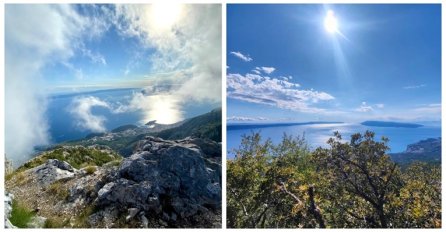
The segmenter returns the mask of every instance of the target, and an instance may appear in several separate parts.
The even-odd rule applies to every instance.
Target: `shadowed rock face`
[[[114,208],[124,214],[129,209],[133,209],[130,218],[134,217],[135,211],[139,211],[141,216],[154,216],[162,219],[171,227],[195,227],[186,223],[197,214],[211,214],[216,209],[221,209],[221,166],[205,158],[206,156],[197,144],[197,139],[187,139],[175,141],[170,141],[152,137],[147,137],[138,143],[134,154],[124,160],[118,170],[117,178],[103,186],[98,192],[97,205],[103,208]],[[91,216],[96,223],[111,215],[105,215],[101,212]],[[218,150],[218,145],[210,141],[198,141],[209,146],[215,146]],[[102,214],[100,218],[97,217]]]

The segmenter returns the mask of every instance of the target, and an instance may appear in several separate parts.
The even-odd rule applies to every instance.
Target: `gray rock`
[[[143,228],[148,228],[148,220],[143,213],[140,217]]]
[[[8,229],[16,229],[17,227],[12,224],[9,220],[10,219],[6,219],[5,222],[5,228]]]
[[[27,223],[27,228],[44,228],[45,223],[47,219],[47,218],[40,216],[35,216],[30,220],[31,221]]]
[[[53,183],[58,180],[65,179],[70,179],[74,178],[77,170],[72,167],[71,165],[64,161],[60,161],[55,159],[49,159],[46,163],[25,171],[28,174],[34,175],[39,183],[43,186],[47,186]]]
[[[118,170],[118,177],[105,185],[98,192],[97,204],[101,207],[114,207],[127,210],[120,213],[127,213],[127,221],[135,216],[129,211],[136,212],[141,211],[163,220],[170,226],[174,226],[201,212],[210,212],[206,208],[211,206],[210,210],[221,208],[221,165],[213,161],[208,160],[200,147],[209,141],[188,138],[183,140],[173,141],[148,136],[143,140],[137,143],[135,154],[123,160]],[[219,145],[213,142],[207,149],[217,152]]]
[[[128,221],[136,216],[136,215],[140,210],[137,208],[129,208],[128,210],[128,214],[126,218],[126,221]]]
[[[12,228],[10,229],[17,228],[9,221],[10,215],[11,217],[12,207],[12,202],[14,198],[14,195],[10,193],[6,192],[5,195],[4,201],[4,205],[5,209],[4,210],[5,224],[5,228]]]

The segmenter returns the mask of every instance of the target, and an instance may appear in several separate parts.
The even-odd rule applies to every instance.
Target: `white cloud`
[[[379,104],[375,104],[376,107],[379,108],[384,108],[384,104],[380,103]]]
[[[233,51],[229,53],[237,57],[246,62],[249,62],[253,60],[249,55],[245,55],[238,51],[235,52]]]
[[[251,71],[258,75],[261,75],[261,71],[257,70],[258,69],[254,69]]]
[[[368,106],[366,102],[362,102],[360,106],[359,107],[355,109],[355,111],[360,112],[370,112],[374,110],[372,106],[369,105]]]
[[[44,87],[41,83],[41,69],[47,65],[59,62],[67,62],[76,53],[76,49],[80,47],[81,37],[92,33],[90,29],[94,24],[85,17],[78,14],[71,5],[28,5],[10,4],[5,6],[5,126],[5,148],[7,156],[13,160],[16,165],[28,160],[33,151],[35,146],[49,143],[51,139],[48,132],[48,124],[45,116],[47,104],[46,95],[43,91]]]
[[[426,104],[416,108],[414,108],[414,111],[425,114],[429,115],[432,114],[436,114],[441,115],[441,104],[437,103],[433,103],[435,104]]]
[[[171,13],[175,9],[181,9],[177,20],[169,25],[158,23],[154,15],[165,17],[155,10],[156,5],[118,5],[114,7],[93,5],[9,5],[5,6],[5,86],[6,154],[19,162],[29,159],[27,155],[32,153],[34,146],[49,143],[48,126],[45,116],[46,108],[46,94],[42,91],[47,88],[41,85],[41,71],[44,67],[58,63],[62,64],[79,79],[85,78],[89,74],[70,63],[70,59],[77,55],[83,56],[98,64],[107,65],[107,60],[103,55],[95,51],[87,49],[85,45],[88,41],[100,38],[111,26],[115,26],[120,36],[135,37],[141,42],[142,50],[146,49],[154,52],[149,58],[143,57],[142,62],[149,60],[147,64],[151,68],[150,73],[170,73],[180,78],[174,79],[175,87],[157,97],[149,97],[147,99],[172,102],[180,105],[192,101],[199,103],[204,101],[214,103],[221,102],[221,6],[217,4],[199,5],[181,5],[177,8],[167,7],[167,13]],[[133,66],[129,65],[123,72],[129,74]],[[151,80],[136,80],[135,83],[152,82]],[[144,104],[140,97],[136,96],[135,102]],[[181,120],[181,110],[176,113]],[[101,126],[91,126],[97,129]]]
[[[292,76],[287,76],[289,77],[283,76],[279,77],[282,78],[282,79],[287,81],[292,80]]]
[[[245,75],[229,73],[227,77],[227,97],[253,103],[270,105],[285,109],[295,110],[301,112],[321,112],[325,110],[310,106],[312,104],[321,101],[327,101],[335,98],[328,93],[311,90],[303,90],[299,89],[299,84],[290,82],[282,79],[267,77],[249,73]]]
[[[275,68],[273,67],[256,67],[255,70],[264,72],[266,74],[270,74],[275,71]],[[261,73],[256,73],[259,74]]]
[[[84,56],[88,57],[93,63],[105,65],[107,64],[105,57],[101,54],[99,53],[95,53],[90,50],[86,48],[81,48],[81,52],[82,52]]]
[[[227,118],[227,121],[264,121],[269,119],[265,117],[253,117],[237,116],[232,116]]]
[[[115,23],[123,35],[138,38],[146,48],[156,49],[150,60],[153,73],[170,73],[181,78],[171,79],[177,87],[163,93],[160,99],[170,99],[169,102],[174,102],[181,105],[188,101],[217,103],[221,101],[221,64],[222,60],[221,53],[221,6],[217,4],[204,5],[166,5],[167,9],[178,9],[177,19],[167,24],[160,25],[154,17],[154,12],[161,17],[156,11],[160,5],[118,5],[116,8]],[[143,102],[138,95],[136,102]]]
[[[73,99],[70,105],[68,111],[72,114],[76,121],[76,124],[80,129],[89,130],[93,132],[105,132],[106,130],[105,124],[106,118],[103,116],[98,115],[94,115],[91,111],[93,107],[101,107],[109,109],[112,107],[106,102],[96,97],[90,96],[88,97],[78,97]]]
[[[403,89],[415,89],[422,88],[428,86],[425,84],[421,84],[419,85],[414,85],[408,86],[404,86]]]

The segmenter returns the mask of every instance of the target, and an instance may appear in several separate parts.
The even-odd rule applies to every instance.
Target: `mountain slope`
[[[210,139],[216,142],[222,142],[222,112],[221,108],[219,108],[211,111],[211,112],[186,120],[185,120],[183,124],[177,127],[166,130],[153,134],[164,139],[180,139],[191,136],[201,138],[205,138]]]
[[[130,125],[125,125],[115,129],[110,132],[97,134],[89,134],[86,138],[78,140],[66,142],[65,145],[77,145],[88,146],[97,144],[98,145],[104,145],[109,147],[123,156],[127,157],[131,155],[137,142],[148,135],[160,137],[164,139],[182,139],[188,137],[193,137],[212,140],[216,142],[221,142],[222,129],[221,125],[222,115],[221,107],[205,114],[201,115],[172,124],[165,125],[154,122],[153,121],[148,123],[150,125],[141,127]]]
[[[430,139],[422,140],[413,144],[408,145],[405,152],[397,153],[393,153],[389,154],[394,162],[401,164],[403,167],[413,162],[418,161],[425,162],[433,164],[441,164],[441,138],[428,138]]]

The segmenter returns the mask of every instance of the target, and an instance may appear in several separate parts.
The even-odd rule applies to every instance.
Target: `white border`
[[[440,0],[434,1],[430,1],[392,0],[388,1],[384,0],[368,1],[343,0],[339,1],[316,1],[312,2],[303,0],[281,0],[277,1],[253,0],[205,0],[201,1],[171,0],[165,0],[162,2],[197,3],[218,3],[222,4],[222,115],[223,113],[222,124],[223,128],[222,135],[222,193],[222,228],[226,228],[226,159],[226,111],[226,54],[226,4],[243,3],[253,4],[256,3],[291,3],[309,3],[313,4],[324,3],[343,3],[347,4],[368,3],[380,4],[405,3],[418,3],[422,4],[435,3],[442,4],[442,54],[445,54],[446,49],[444,48],[445,40],[444,31],[445,20],[443,16],[446,9],[445,5]],[[125,3],[129,4],[134,3],[142,3],[146,4],[156,2],[160,2],[163,0],[140,1],[142,0],[115,1],[102,0],[88,1],[84,0],[80,1],[66,0],[60,1],[51,0],[47,1],[37,0],[16,1],[12,0],[4,0],[0,6],[0,44],[1,42],[0,51],[0,70],[4,79],[4,43],[4,19],[5,15],[4,8],[4,3]],[[5,124],[4,100],[5,87],[3,79],[0,84],[0,105],[1,109],[0,114],[0,128],[2,135],[0,141],[0,154],[4,154],[4,142]],[[446,210],[446,202],[444,196],[446,174],[444,170],[442,173],[442,211]],[[4,194],[4,167],[0,169],[0,194]],[[446,88],[446,84],[444,80],[444,73],[442,68],[442,104],[444,104],[446,98],[443,93]],[[0,201],[0,217],[4,219],[4,200]],[[442,160],[445,160],[444,148],[446,144],[443,138],[442,145]],[[442,212],[442,228],[446,228],[445,223],[446,215]],[[395,229],[391,231],[418,231],[418,229]],[[210,229],[186,229],[186,231],[207,231]],[[4,165],[4,155],[0,155],[0,164]],[[80,231],[95,230],[95,231],[104,229],[79,229]],[[0,228],[4,228],[4,220],[0,220]],[[296,229],[281,229],[281,231],[296,231]],[[446,63],[442,57],[442,67],[446,67]],[[163,231],[179,231],[175,229],[163,229]],[[358,231],[366,229],[349,229],[349,231]],[[382,229],[367,229],[371,231],[382,231]],[[442,137],[445,138],[446,132],[442,129]],[[442,108],[442,115],[446,115],[444,106]],[[124,229],[111,229],[111,231],[120,231]],[[442,116],[442,127],[443,129],[445,124]],[[44,229],[32,229],[32,231],[40,231]],[[439,231],[442,229],[434,229],[434,231]],[[332,229],[340,231],[344,229]],[[31,230],[29,229],[22,229],[25,231]],[[232,229],[238,231],[243,229]]]

